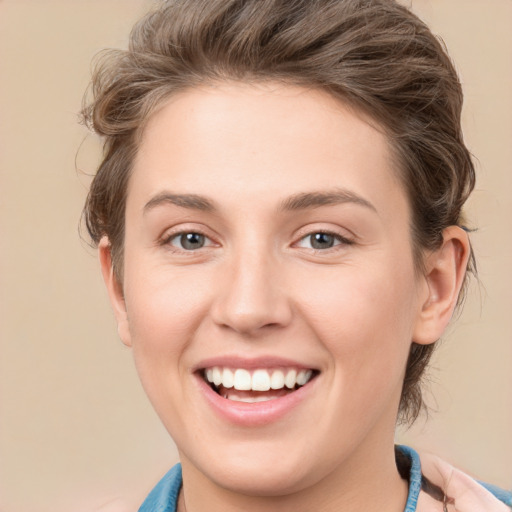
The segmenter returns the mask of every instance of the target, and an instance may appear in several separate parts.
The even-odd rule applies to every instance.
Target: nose
[[[241,254],[226,266],[226,271],[219,275],[221,281],[212,310],[212,317],[216,324],[242,334],[255,336],[272,328],[284,327],[290,323],[292,316],[292,308],[283,283],[282,273],[271,257],[267,255]]]

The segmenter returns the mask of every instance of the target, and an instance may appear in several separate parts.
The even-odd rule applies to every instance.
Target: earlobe
[[[107,237],[103,237],[98,246],[101,269],[103,277],[114,313],[116,319],[119,335],[123,343],[128,346],[131,346],[131,338],[127,313],[122,287],[117,278],[113,270],[112,262],[111,247],[110,243]]]
[[[413,341],[419,344],[428,344],[433,343],[439,339],[447,326],[453,314],[464,279],[470,253],[470,245],[467,233],[457,226],[450,226],[444,230],[442,246],[427,257],[425,280],[428,291],[426,298],[421,305],[413,335]]]

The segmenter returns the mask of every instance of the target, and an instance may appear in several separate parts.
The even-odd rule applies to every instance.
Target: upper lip
[[[314,366],[290,359],[274,356],[263,356],[251,358],[245,358],[238,355],[225,355],[204,359],[192,368],[192,372],[200,371],[208,368],[215,367],[241,368],[249,370],[253,369],[280,368],[289,368],[311,370],[318,370]]]

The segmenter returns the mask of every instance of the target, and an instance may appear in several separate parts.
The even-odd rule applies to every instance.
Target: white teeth
[[[310,380],[313,374],[313,370],[303,370],[289,369],[284,371],[280,369],[256,369],[252,373],[248,370],[239,368],[239,369],[217,367],[207,368],[204,374],[206,380],[218,387],[222,386],[227,389],[234,388],[235,390],[246,391],[252,390],[257,391],[279,390],[284,388],[293,389],[297,386],[303,386]]]
[[[261,391],[268,391],[270,388],[270,378],[269,373],[265,370],[256,370],[252,376],[252,390]]]
[[[230,369],[226,368],[225,368],[222,373],[222,385],[226,388],[232,388],[234,385],[234,374]]]
[[[252,384],[251,374],[247,370],[243,369],[237,369],[234,374],[234,385],[233,385],[236,390],[251,390]]]
[[[229,400],[241,402],[251,403],[267,401],[272,400],[273,398],[269,396],[249,397],[241,397],[234,395],[226,396]]]
[[[277,390],[278,389],[282,389],[285,385],[285,380],[284,373],[280,370],[275,370],[272,374],[270,385],[271,389]]]
[[[295,387],[296,381],[297,371],[292,369],[287,372],[285,379],[285,384],[287,388],[291,389]]]
[[[215,367],[213,369],[213,375],[212,379],[214,384],[217,386],[219,386],[222,382],[222,373],[220,369],[221,368]]]
[[[298,385],[301,386],[307,383],[311,377],[312,375],[312,371],[310,370],[301,370],[297,375],[296,380]]]

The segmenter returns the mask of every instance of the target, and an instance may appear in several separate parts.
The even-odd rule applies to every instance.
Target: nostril
[[[216,311],[213,315],[214,320],[221,328],[231,330],[239,334],[248,335],[254,335],[261,331],[266,332],[284,327],[289,324],[292,315],[285,312],[281,313],[278,308],[263,310],[243,311],[239,307],[237,311],[234,307],[232,310]]]

